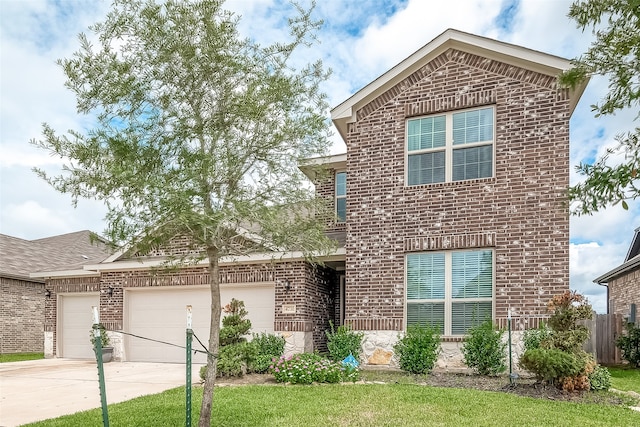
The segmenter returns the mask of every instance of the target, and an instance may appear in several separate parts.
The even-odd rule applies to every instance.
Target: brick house
[[[572,90],[558,87],[557,75],[571,66],[567,59],[449,29],[332,110],[331,117],[347,147],[346,153],[308,161],[328,167],[330,179],[318,180],[304,165],[300,167],[315,184],[317,193],[332,202],[337,216],[327,230],[339,243],[339,249],[320,266],[310,264],[299,254],[256,253],[221,263],[222,305],[233,297],[244,300],[255,330],[284,334],[289,352],[327,349],[324,333],[330,322],[347,323],[365,334],[363,362],[370,364],[393,364],[393,346],[408,324],[430,324],[439,329],[444,341],[441,365],[455,364],[460,360],[459,345],[467,329],[487,316],[504,327],[510,309],[515,330],[521,331],[547,317],[546,304],[550,297],[569,289],[569,219],[564,200],[569,181],[569,120],[585,86]],[[65,304],[99,304],[102,320],[110,330],[122,330],[138,336],[177,343],[184,342],[185,304],[193,305],[195,334],[208,337],[208,294],[206,265],[197,265],[172,273],[156,270],[166,253],[139,255],[121,251],[101,263],[83,266],[81,278],[74,271],[38,274],[57,295],[46,307],[46,323],[51,330],[52,356],[87,357],[90,347],[74,355],[63,331],[77,319],[65,317]],[[112,334],[119,360],[184,361],[183,350],[128,335]]]
[[[623,263],[595,279],[594,282],[607,287],[607,314],[621,314],[625,317],[629,317],[631,310],[631,305],[635,304],[636,309],[636,322],[640,313],[637,312],[640,307],[640,228],[636,228],[635,233],[628,251]]]
[[[107,257],[108,253],[102,244],[92,244],[88,230],[34,240],[26,240],[6,235],[0,233],[0,354],[31,352],[44,352],[44,326],[45,300],[52,295],[45,287],[45,281],[40,278],[31,278],[29,273],[40,270],[68,269],[73,266],[80,267],[87,261],[97,262]]]

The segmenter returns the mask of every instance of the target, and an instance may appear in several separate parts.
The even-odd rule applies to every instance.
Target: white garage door
[[[175,344],[184,347],[186,343],[186,305],[192,305],[193,322],[192,327],[194,332],[207,347],[208,345],[210,314],[210,291],[208,287],[149,289],[128,289],[125,294],[125,331],[138,336]],[[252,325],[252,332],[273,332],[275,299],[273,285],[260,286],[248,285],[221,287],[221,303],[223,307],[234,298],[243,301]],[[184,363],[186,359],[185,349],[126,335],[126,360],[131,361],[164,362]],[[206,356],[200,352],[193,356],[193,363],[206,363]],[[201,349],[194,337],[193,349]]]
[[[92,306],[99,306],[99,295],[95,293],[89,294],[58,294],[58,342],[59,356],[66,358],[87,359],[95,358],[90,340],[90,333],[93,322]]]

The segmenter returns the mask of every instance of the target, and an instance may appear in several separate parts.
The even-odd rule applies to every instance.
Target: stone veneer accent
[[[346,321],[356,329],[368,331],[403,331],[405,307],[404,261],[407,252],[485,247],[495,250],[495,316],[498,321],[506,317],[509,307],[518,318],[546,318],[546,303],[553,296],[569,289],[569,220],[564,201],[569,179],[569,132],[570,102],[567,90],[557,87],[556,78],[455,50],[448,50],[356,112],[357,122],[347,125],[347,156]],[[409,187],[405,185],[405,123],[407,118],[487,105],[495,107],[495,176],[490,178]],[[331,183],[318,186],[319,195],[328,193]]]

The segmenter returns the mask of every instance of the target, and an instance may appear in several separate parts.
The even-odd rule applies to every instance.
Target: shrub
[[[94,330],[97,329],[100,331],[100,337],[101,347],[104,348],[110,346],[110,338],[105,327],[102,323],[98,323],[96,328],[95,324],[90,331],[90,341],[93,347],[95,348],[96,341],[95,332]]]
[[[253,334],[253,338],[250,344],[255,348],[255,356],[249,366],[249,372],[264,373],[268,371],[274,358],[279,358],[284,353],[285,341],[284,337],[272,334],[260,333],[262,334]]]
[[[328,340],[327,345],[329,352],[329,359],[336,361],[342,361],[351,354],[357,359],[359,359],[361,351],[361,346],[364,335],[364,333],[360,332],[359,333],[352,330],[349,325],[342,325],[335,329],[334,328],[333,322],[330,322],[330,330],[325,331]]]
[[[611,375],[606,367],[601,366],[597,365],[592,373],[588,376],[591,390],[608,390],[611,385]]]
[[[227,314],[222,320],[222,327],[220,330],[220,345],[223,346],[234,344],[246,341],[245,334],[246,336],[251,328],[251,324],[250,320],[245,318],[248,313],[245,309],[243,301],[232,299],[230,303],[225,306],[222,310]]]
[[[548,342],[551,337],[552,330],[547,327],[545,323],[540,323],[539,328],[525,330],[523,336],[524,351],[541,348],[544,343]]]
[[[536,375],[537,381],[544,381],[550,384],[561,385],[560,378],[575,376],[580,372],[580,364],[575,355],[558,349],[551,349],[537,348],[535,349],[527,350],[521,357],[519,361],[519,366]]]
[[[356,382],[359,377],[359,371],[353,368],[344,366],[341,363],[328,360],[315,353],[303,353],[288,357],[281,357],[273,361],[270,371],[278,382],[286,382],[294,384],[310,384],[314,382],[325,383],[336,383],[344,381]]]
[[[405,371],[416,374],[421,374],[431,372],[437,358],[440,346],[440,338],[435,329],[429,327],[411,326],[407,328],[406,335],[393,347],[398,356],[400,368]]]
[[[616,346],[621,350],[623,359],[627,360],[632,365],[640,369],[640,327],[636,327],[635,323],[626,323],[626,333],[618,338],[616,341]]]
[[[490,318],[480,324],[471,328],[463,344],[462,349],[465,364],[476,372],[482,375],[496,375],[506,370],[506,343],[502,342],[503,330],[496,330]]]
[[[220,347],[217,363],[216,377],[240,377],[250,371],[249,367],[253,365],[256,358],[256,347],[248,342],[244,342]],[[206,374],[207,365],[200,367],[200,378],[204,381]]]

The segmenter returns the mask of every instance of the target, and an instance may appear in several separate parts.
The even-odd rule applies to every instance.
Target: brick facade
[[[636,319],[640,319],[640,270],[635,270],[620,276],[608,282],[609,294],[609,306],[611,314],[621,314],[626,317],[630,312],[630,304],[636,304]]]
[[[312,334],[313,348],[322,351],[326,350],[325,330],[329,329],[329,320],[336,322],[335,295],[337,295],[338,279],[333,270],[319,266],[315,266],[303,261],[256,264],[241,264],[220,267],[220,284],[244,284],[248,286],[261,283],[275,283],[275,331],[307,332]],[[188,267],[177,271],[141,270],[102,272],[100,277],[85,278],[51,279],[47,281],[47,287],[52,290],[52,296],[46,303],[45,330],[53,333],[53,352],[57,354],[57,336],[56,323],[57,314],[56,294],[61,293],[100,292],[100,319],[108,330],[122,330],[124,326],[124,288],[194,286],[208,285],[210,281],[208,267]],[[296,314],[283,314],[281,308],[283,304],[296,304]],[[285,281],[290,282],[290,290],[286,291],[284,285]],[[108,291],[110,287],[114,290],[110,297]],[[40,330],[40,341],[42,341],[42,330]]]
[[[2,295],[2,301],[0,305],[0,344],[0,354],[20,353],[29,352],[39,353],[43,352],[44,346],[43,330],[45,307],[45,289],[43,283],[0,277],[0,295]]]
[[[495,250],[495,318],[504,319],[510,306],[518,324],[546,315],[546,301],[569,288],[569,223],[564,195],[569,182],[569,129],[570,107],[568,91],[557,87],[556,78],[459,51],[449,49],[356,112],[357,121],[348,125],[347,157],[346,320],[359,330],[402,330],[404,326],[405,294],[404,286],[405,254],[414,251],[487,247]],[[495,172],[492,178],[407,187],[405,183],[405,124],[407,118],[487,105],[495,106]]]

